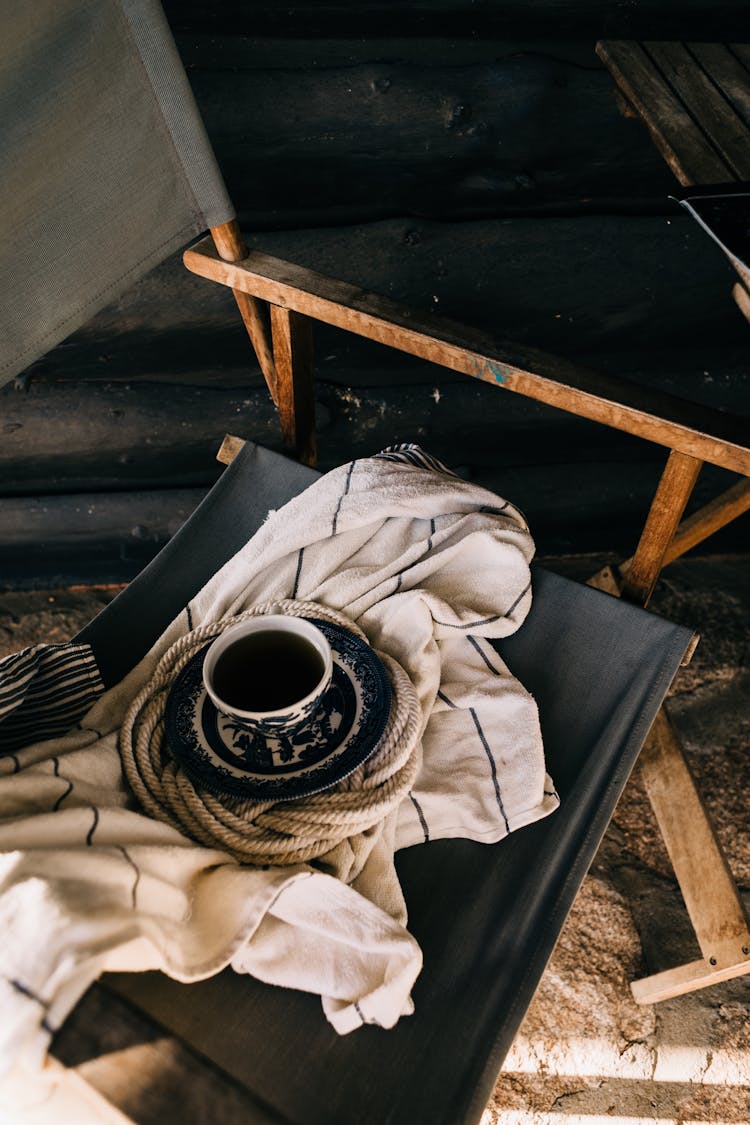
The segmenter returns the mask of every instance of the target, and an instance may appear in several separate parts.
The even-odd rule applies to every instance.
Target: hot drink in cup
[[[209,648],[203,666],[203,680],[207,693],[219,711],[240,726],[268,737],[288,734],[299,729],[313,718],[331,681],[332,657],[329,642],[318,628],[304,619],[282,615],[266,615],[252,618],[231,627],[218,637]]]

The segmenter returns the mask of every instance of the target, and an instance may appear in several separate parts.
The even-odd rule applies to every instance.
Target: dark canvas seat
[[[591,588],[536,568],[532,611],[520,631],[497,646],[513,671],[538,700],[549,769],[562,799],[559,811],[493,846],[458,840],[433,842],[398,853],[397,866],[410,914],[410,927],[424,951],[424,968],[414,991],[416,1012],[389,1031],[366,1027],[342,1039],[326,1023],[317,997],[265,985],[229,971],[201,984],[185,986],[153,973],[108,977],[105,984],[240,1085],[243,1110],[237,1121],[288,1121],[299,1125],[430,1121],[447,1125],[478,1121],[501,1066],[650,726],[691,639],[690,632]],[[115,683],[146,651],[171,618],[274,508],[314,479],[314,471],[248,442],[192,518],[150,566],[78,636],[92,645],[107,682]],[[116,1051],[116,1029],[80,1028],[88,1017],[85,1003],[58,1035],[55,1051],[68,1063],[79,1062],[82,1039],[95,1055],[97,1042]]]
[[[292,264],[245,251],[159,4],[122,0],[4,6],[2,118],[13,127],[12,162],[0,162],[0,183],[11,210],[0,254],[4,273],[2,321],[10,340],[0,381],[10,379],[159,261],[209,227],[215,240],[187,252],[189,268],[231,286],[280,415],[285,444],[302,460],[314,461],[314,412],[310,342],[312,321],[326,321],[491,383],[659,443],[672,452],[643,539],[627,575],[631,595],[646,599],[662,565],[737,512],[729,506],[676,530],[703,459],[747,475],[750,465],[746,430],[718,412],[575,369],[570,364],[431,318]],[[690,634],[600,592],[537,570],[533,611],[523,629],[501,647],[511,669],[539,700],[549,765],[563,800],[559,812],[493,848],[457,841],[421,846],[398,856],[414,933],[423,946],[426,964],[415,993],[417,1013],[388,1034],[369,1028],[341,1040],[325,1024],[316,998],[276,990],[230,974],[186,988],[154,975],[108,981],[95,1019],[84,1001],[55,1041],[59,1056],[73,1063],[79,1051],[116,1051],[115,991],[127,997],[132,1018],[154,1018],[155,1035],[171,1031],[193,1061],[178,1082],[191,1085],[202,1057],[216,1063],[224,1086],[237,1090],[237,1121],[355,1122],[476,1121],[624,783],[690,639]],[[311,480],[312,470],[248,444],[180,533],[113,604],[84,630],[108,685],[118,681],[208,577],[246,540],[270,507],[277,507]],[[270,304],[270,340],[259,302]]]

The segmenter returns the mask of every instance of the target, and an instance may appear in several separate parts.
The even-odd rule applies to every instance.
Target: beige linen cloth
[[[466,837],[490,843],[552,811],[559,802],[545,768],[535,702],[509,672],[487,639],[515,632],[529,611],[532,540],[521,513],[497,496],[449,474],[425,455],[413,450],[357,460],[324,476],[268,519],[248,543],[211,579],[126,679],[100,697],[78,726],[64,736],[28,745],[0,759],[0,1070],[34,1069],[42,1062],[51,1034],[100,972],[159,969],[184,982],[205,978],[228,966],[271,983],[320,994],[328,1021],[342,1035],[368,1022],[388,1027],[413,1010],[409,992],[421,968],[421,952],[406,928],[406,910],[393,863],[394,850],[442,837]],[[338,609],[357,621],[374,646],[398,659],[416,685],[423,716],[422,763],[414,789],[359,854],[341,845],[319,865],[264,869],[241,866],[223,852],[202,847],[139,811],[123,780],[117,744],[118,728],[129,702],[148,679],[159,657],[173,641],[201,623],[235,614],[255,603],[278,597],[313,601]],[[90,651],[78,645],[91,677]]]

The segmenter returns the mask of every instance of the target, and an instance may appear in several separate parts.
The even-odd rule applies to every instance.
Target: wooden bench
[[[590,584],[646,606],[662,568],[750,509],[750,439],[748,421],[619,379],[593,373],[556,358],[416,310],[290,262],[246,250],[236,222],[220,227],[183,255],[188,270],[232,288],[279,414],[285,444],[303,463],[316,463],[312,345],[313,323],[323,322],[423,358],[460,373],[666,446],[670,453],[634,556],[615,569],[608,567],[591,578]],[[660,148],[684,184],[708,176],[713,183],[750,177],[750,75],[745,68],[750,49],[717,45],[599,43],[597,50],[613,71],[629,112],[642,114]],[[668,717],[661,711],[642,756],[643,774],[703,954],[700,959],[633,984],[635,999],[648,1004],[750,971],[750,927],[735,885]],[[741,474],[734,486],[686,519],[682,518],[704,462]],[[750,307],[750,293],[742,280],[734,292],[741,308]],[[724,65],[719,74],[704,68],[718,61]]]
[[[615,81],[622,110],[629,116],[639,116],[645,123],[656,146],[682,186],[733,184],[750,180],[750,44],[613,41],[599,41],[596,52],[609,69]],[[733,261],[741,280],[734,286],[733,295],[743,314],[750,320],[750,272]]]
[[[600,41],[595,49],[614,77],[619,105],[626,115],[643,119],[656,146],[683,187],[742,183],[750,178],[750,46],[744,44],[663,42]],[[634,983],[635,998],[647,1003],[700,988],[750,971],[750,933],[747,916],[728,865],[673,732],[656,723],[652,742],[641,757],[643,777],[703,955],[700,959]],[[748,509],[750,483],[745,476],[710,507],[734,518]],[[743,314],[750,320],[750,272],[729,256],[741,279],[733,287],[733,296]],[[662,519],[674,518],[674,496],[662,496]],[[701,521],[710,514],[706,508],[692,519]],[[673,546],[662,559],[662,566],[671,561]]]

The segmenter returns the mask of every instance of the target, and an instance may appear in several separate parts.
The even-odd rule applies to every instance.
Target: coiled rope
[[[202,645],[231,625],[257,615],[273,613],[318,617],[348,629],[364,640],[363,631],[341,613],[313,603],[291,600],[261,603],[236,616],[200,626],[177,640],[161,658],[152,677],[130,705],[120,732],[120,752],[128,782],[144,810],[206,846],[223,848],[243,863],[285,865],[305,862],[322,856],[344,840],[351,840],[382,822],[410,790],[419,767],[421,711],[413,684],[401,665],[386,654],[379,652],[392,686],[392,704],[386,728],[373,754],[344,780],[322,792],[288,802],[216,796],[191,779],[166,746],[164,719],[167,697],[176,677]]]

